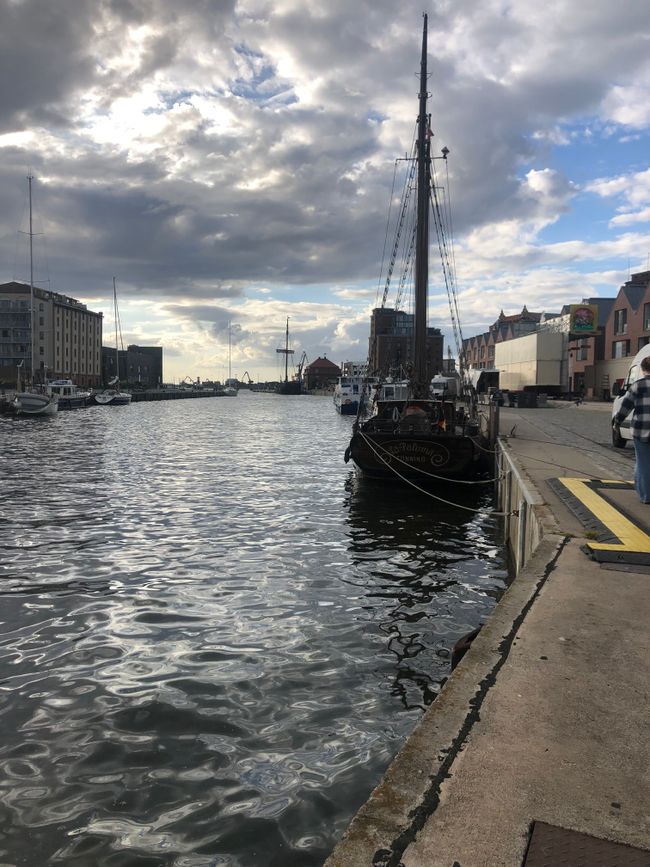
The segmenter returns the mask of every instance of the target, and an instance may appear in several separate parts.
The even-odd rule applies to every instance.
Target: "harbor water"
[[[321,864],[448,676],[452,644],[487,618],[508,581],[499,523],[491,514],[491,490],[446,493],[469,508],[462,510],[413,491],[363,482],[343,460],[353,419],[337,416],[330,398],[241,392],[238,397],[137,404],[62,412],[49,419],[0,418],[2,504],[0,650],[2,737],[0,745],[0,864],[123,867],[308,867]]]

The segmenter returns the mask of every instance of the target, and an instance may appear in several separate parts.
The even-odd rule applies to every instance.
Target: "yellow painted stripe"
[[[650,537],[586,484],[594,480],[575,478],[562,478],[558,480],[598,519],[620,540],[620,544],[589,542],[589,547],[595,550],[622,551],[626,550],[635,552],[650,553]]]

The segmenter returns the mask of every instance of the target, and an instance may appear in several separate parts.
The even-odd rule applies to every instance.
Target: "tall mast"
[[[414,354],[413,396],[422,399],[429,397],[429,390],[427,366],[427,308],[428,274],[429,220],[430,155],[429,118],[427,114],[427,15],[424,14],[420,77],[417,152],[418,185],[417,196],[417,224],[415,270]]]
[[[286,329],[285,352],[285,383],[289,382],[288,381],[288,368],[289,346],[289,317],[287,318]]]
[[[34,345],[34,336],[35,332],[34,325],[34,295],[33,272],[33,232],[32,209],[32,184],[33,176],[28,173],[29,205],[29,242],[30,264],[30,323],[31,353],[30,386],[33,387],[34,379],[34,366],[35,362]]]
[[[229,339],[229,356],[228,375],[229,381],[232,377],[231,376],[231,323],[229,320],[229,329],[228,333]]]
[[[116,356],[116,377],[119,382],[119,355],[118,332],[118,315],[117,306],[116,283],[116,279],[114,275],[113,280],[114,308],[115,330]]]
[[[285,355],[285,378],[284,382],[288,384],[288,357],[293,354],[293,350],[289,348],[289,317],[287,317],[286,330],[285,345],[285,349],[277,348],[275,352]]]

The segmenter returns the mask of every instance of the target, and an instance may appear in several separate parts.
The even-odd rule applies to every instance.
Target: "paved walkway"
[[[650,851],[650,716],[649,712],[650,608],[650,566],[594,562],[581,548],[594,537],[550,483],[557,478],[630,481],[633,473],[633,449],[617,450],[609,446],[611,404],[557,405],[544,409],[503,409],[500,429],[523,474],[547,505],[548,530],[536,553],[511,586],[467,654],[325,864],[331,867],[519,867],[525,859],[533,824],[542,822]],[[620,510],[650,534],[650,506],[643,506],[628,485],[614,491]],[[623,865],[632,861],[555,861],[552,857],[544,863]],[[637,853],[638,862],[650,864],[650,853]]]

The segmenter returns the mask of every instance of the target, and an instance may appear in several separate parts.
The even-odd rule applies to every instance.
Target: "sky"
[[[367,358],[370,315],[383,294],[382,262],[395,162],[410,149],[416,116],[422,15],[428,13],[431,124],[434,150],[447,146],[459,310],[463,337],[483,332],[499,315],[528,310],[551,312],[589,296],[614,297],[629,275],[650,265],[650,17],[647,0],[546,0],[400,0],[191,0],[0,0],[0,282],[29,279],[27,173],[33,173],[34,283],[75,298],[104,314],[105,346],[113,340],[112,288],[115,275],[124,343],[164,346],[164,380],[225,379],[231,357],[231,375],[256,380],[279,379],[287,316],[295,360],[363,361]],[[431,250],[429,325],[440,327],[452,349],[448,299]]]

